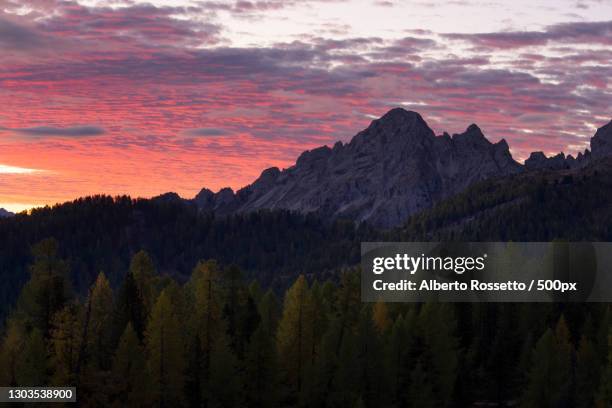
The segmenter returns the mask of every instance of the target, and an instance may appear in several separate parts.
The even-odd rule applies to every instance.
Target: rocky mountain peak
[[[368,128],[358,133],[351,141],[348,145],[352,149],[373,151],[375,145],[378,148],[390,148],[394,151],[403,151],[406,147],[431,143],[435,137],[434,133],[421,116],[421,115],[413,111],[408,111],[402,108],[395,108],[388,112],[380,118],[372,121]]]
[[[591,140],[591,151],[593,158],[599,158],[612,155],[612,120],[610,122],[597,130],[597,131]]]
[[[265,170],[255,182],[234,194],[231,190],[222,190],[211,197],[208,190],[201,192],[195,200],[199,207],[220,212],[244,212],[262,209],[287,209],[304,213],[316,211],[324,216],[350,218],[356,221],[366,221],[378,226],[389,227],[401,224],[408,216],[432,205],[439,200],[462,190],[472,183],[490,177],[500,177],[522,171],[522,167],[512,159],[506,141],[491,144],[477,125],[470,125],[465,132],[451,137],[447,134],[437,138],[420,114],[397,107],[373,122],[346,144],[336,143],[333,148],[325,146],[306,151],[301,154],[294,165],[284,170],[273,168]]]
[[[375,120],[384,123],[389,123],[402,125],[406,124],[411,125],[421,125],[427,126],[427,124],[419,113],[414,111],[409,111],[399,107],[390,110],[379,119]]]
[[[472,146],[488,146],[492,144],[487,140],[482,131],[476,124],[471,124],[466,130],[466,131],[460,134],[454,134],[452,138],[456,143],[463,143],[468,144]]]

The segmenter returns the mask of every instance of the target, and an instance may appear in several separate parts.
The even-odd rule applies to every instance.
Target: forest
[[[35,209],[31,213],[0,220],[0,281],[0,321],[6,315],[7,307],[14,304],[18,293],[28,277],[27,265],[32,261],[30,246],[48,237],[54,237],[60,242],[59,253],[70,266],[70,278],[76,293],[83,295],[100,270],[104,271],[113,288],[118,287],[123,279],[132,255],[144,248],[154,260],[161,274],[170,275],[183,284],[189,278],[191,270],[200,259],[214,259],[223,264],[237,264],[249,279],[256,277],[259,282],[281,294],[299,274],[316,275],[320,279],[336,276],[339,269],[359,263],[360,242],[380,236],[379,232],[364,224],[359,226],[348,220],[326,221],[314,214],[304,215],[283,211],[263,211],[225,216],[200,211],[194,206],[178,200],[134,199],[127,196],[111,197],[102,195],[82,198],[55,206]]]
[[[33,246],[28,280],[7,319],[0,347],[0,383],[4,385],[75,385],[81,406],[202,407],[449,407],[480,406],[561,407],[612,407],[612,314],[608,304],[462,304],[440,303],[410,304],[361,303],[358,270],[348,268],[334,281],[297,276],[282,296],[245,277],[239,267],[204,259],[195,264],[188,279],[183,284],[160,272],[146,251],[135,252],[116,291],[101,270],[83,297],[73,291],[68,262],[60,256],[58,240],[46,238]]]

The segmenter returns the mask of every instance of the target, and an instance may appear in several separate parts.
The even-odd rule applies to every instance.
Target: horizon
[[[350,139],[370,122],[395,106],[420,112],[436,135],[462,132],[471,123],[476,123],[492,143],[506,138],[514,159],[522,164],[531,151],[542,151],[548,156],[561,152],[574,155],[586,148],[594,132],[611,120],[612,29],[612,4],[596,0],[490,2],[459,0],[435,7],[433,0],[409,2],[340,0],[276,1],[199,1],[155,0],[148,2],[93,0],[65,1],[0,0],[0,48],[5,56],[0,64],[0,101],[10,108],[0,114],[0,207],[14,212],[100,193],[146,198],[172,191],[189,198],[205,187],[215,191],[226,186],[236,190],[253,182],[266,167],[289,168],[302,151]]]

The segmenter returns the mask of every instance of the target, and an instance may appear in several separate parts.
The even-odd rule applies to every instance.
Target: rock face
[[[530,157],[525,162],[525,166],[526,170],[560,170],[580,167],[588,163],[591,157],[590,150],[586,149],[585,153],[579,153],[576,158],[570,155],[566,157],[563,152],[551,157],[546,157],[543,152],[540,151],[531,153]]]
[[[595,135],[591,140],[591,149],[593,158],[596,159],[612,155],[612,120],[608,124],[598,129]]]
[[[5,208],[0,208],[0,218],[6,218],[14,216],[15,214],[11,212],[4,209]]]
[[[565,156],[562,152],[552,157],[546,157],[543,152],[533,152],[525,162],[525,169],[530,171],[533,170],[558,170],[582,167],[588,164],[592,161],[606,157],[612,156],[612,122],[598,129],[594,136],[590,140],[591,150],[586,149],[584,153],[578,153],[575,159],[572,155]]]
[[[380,227],[389,227],[401,224],[410,215],[464,189],[474,182],[488,178],[505,176],[523,171],[523,166],[514,161],[504,140],[494,144],[488,141],[476,125],[472,125],[462,134],[436,136],[419,114],[401,109],[393,109],[354,137],[348,144],[336,143],[333,148],[325,146],[302,153],[294,166],[282,171],[277,168],[268,169],[252,184],[234,193],[230,188],[215,193],[204,188],[193,201],[201,208],[222,213],[251,211],[261,209],[288,209],[305,213],[316,211],[330,217],[346,217],[358,221],[366,221]]]

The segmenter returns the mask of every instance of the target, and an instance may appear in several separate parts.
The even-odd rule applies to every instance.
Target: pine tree
[[[386,375],[389,371],[384,356],[383,343],[377,328],[375,326],[372,314],[372,307],[369,305],[363,308],[357,330],[356,344],[357,348],[356,361],[358,365],[357,371],[354,374],[359,380],[358,390],[367,406],[379,405],[384,406],[387,404],[389,397],[388,388],[389,384],[389,380]]]
[[[242,386],[240,376],[238,370],[238,359],[228,343],[228,337],[224,337],[216,340],[213,346],[211,357],[209,396],[210,407],[219,408],[229,408],[242,406]]]
[[[595,393],[598,388],[600,377],[600,373],[599,360],[596,354],[595,348],[592,342],[588,340],[586,336],[583,335],[580,341],[577,357],[576,378],[576,403],[578,407],[592,407],[594,404]]]
[[[414,365],[412,356],[415,351],[414,325],[415,319],[414,313],[410,311],[405,319],[401,314],[394,322],[389,335],[389,340],[386,351],[387,366],[389,370],[389,382],[390,392],[394,403],[398,406],[404,406],[410,404],[410,398],[408,394],[408,390],[410,382],[411,372]]]
[[[275,336],[278,323],[281,313],[280,306],[278,300],[272,291],[269,289],[261,299],[258,305],[258,310],[260,318],[260,326],[269,331],[267,336],[272,337]]]
[[[34,262],[30,267],[31,278],[22,289],[18,303],[18,316],[25,322],[27,327],[35,327],[42,333],[44,337],[48,337],[52,318],[57,311],[61,310],[70,297],[70,291],[67,264],[58,257],[58,242],[54,239],[46,239],[32,247],[32,254],[34,258]]]
[[[120,337],[128,324],[131,324],[139,339],[143,340],[147,317],[144,303],[132,272],[128,271],[120,288],[114,308],[113,325],[113,344],[117,344]]]
[[[452,401],[457,375],[459,348],[458,340],[455,335],[457,323],[451,304],[426,303],[422,308],[418,318],[419,330],[422,336],[426,348],[425,352],[430,362],[427,366],[433,370],[432,378],[434,389],[440,400],[442,406],[446,406]]]
[[[305,390],[305,381],[312,364],[312,326],[314,317],[312,313],[312,305],[308,285],[305,278],[302,274],[286,293],[284,303],[283,314],[278,326],[277,343],[280,366],[281,381],[290,396],[301,395]]]
[[[436,396],[432,384],[432,379],[427,377],[427,374],[423,367],[422,363],[419,360],[411,374],[410,385],[408,391],[410,398],[407,406],[418,408],[434,408],[439,406],[439,400]]]
[[[207,406],[213,403],[213,395],[215,391],[212,384],[214,375],[213,368],[213,356],[217,342],[228,343],[225,322],[222,317],[223,313],[223,291],[221,287],[221,276],[216,262],[209,261],[207,262],[199,262],[194,269],[188,287],[193,303],[191,318],[189,324],[189,332],[192,333],[190,348],[197,358],[189,361],[188,372],[188,387],[190,391],[191,404]],[[220,346],[217,350],[221,350]]]
[[[126,406],[147,406],[149,399],[151,386],[148,380],[148,375],[143,348],[140,344],[136,333],[131,324],[132,323],[128,323],[119,341],[118,347],[113,360],[112,372],[114,381],[116,400]]]
[[[156,405],[163,407],[172,406],[180,406],[184,401],[183,389],[185,364],[184,347],[180,319],[166,292],[162,291],[153,307],[148,325],[145,333],[147,357],[147,366],[152,385],[152,397]]]
[[[564,374],[563,383],[561,384],[559,389],[560,395],[559,399],[568,403],[568,405],[571,401],[571,390],[573,378],[572,370],[575,351],[571,339],[571,335],[564,315],[561,315],[555,328],[555,337],[557,349],[558,370]]]
[[[143,304],[145,315],[149,314],[152,308],[155,298],[153,280],[157,274],[152,259],[146,251],[142,250],[134,255],[131,261],[129,269],[133,277],[137,289]]]
[[[109,282],[102,271],[98,276],[91,290],[87,305],[89,315],[86,324],[87,329],[86,348],[86,357],[88,366],[95,370],[105,370],[110,368],[110,364],[112,353],[111,333],[112,329],[113,297],[112,290]]]
[[[15,377],[17,385],[22,386],[39,386],[47,384],[48,376],[47,377],[48,362],[46,345],[42,334],[39,329],[34,328],[26,338],[21,354],[17,357],[15,371]]]
[[[552,330],[548,329],[546,331],[538,341],[532,354],[532,362],[528,377],[528,384],[526,393],[523,402],[523,406],[528,407],[556,407],[566,396],[566,387],[568,382],[569,376],[568,368],[565,355],[562,350],[564,346],[558,342]]]
[[[276,376],[277,364],[275,339],[272,334],[272,330],[262,321],[251,337],[245,357],[245,375],[246,397],[247,406],[252,407],[269,407],[274,405],[277,399],[276,390]]]
[[[361,396],[359,392],[361,385],[361,381],[360,376],[356,374],[361,372],[360,365],[356,357],[360,351],[358,343],[357,337],[352,330],[346,330],[342,338],[337,360],[337,368],[334,373],[326,394],[330,400],[329,406],[350,406],[357,398]],[[341,331],[339,326],[338,331]]]
[[[24,356],[23,350],[26,339],[26,334],[23,326],[20,321],[13,319],[9,319],[7,323],[7,329],[0,350],[0,384],[11,386],[17,385],[17,367],[19,359]]]
[[[612,329],[610,329],[608,333],[608,349],[607,358],[604,365],[602,369],[602,373],[600,383],[600,389],[597,398],[597,408],[608,408],[612,406]]]
[[[82,323],[79,317],[79,311],[76,305],[68,305],[55,314],[52,320],[52,326],[50,339],[51,361],[53,372],[52,383],[57,386],[65,386],[76,383],[76,369],[80,350],[82,342]]]

